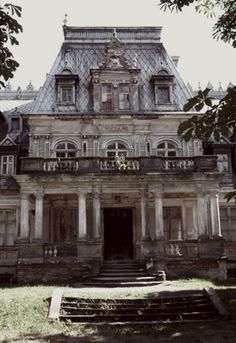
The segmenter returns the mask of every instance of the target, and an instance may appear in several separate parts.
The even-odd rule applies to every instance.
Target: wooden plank
[[[58,320],[59,318],[61,303],[62,299],[63,291],[62,289],[55,289],[52,294],[50,306],[49,311],[48,318],[52,320]]]
[[[225,307],[223,303],[213,288],[205,288],[205,290],[210,299],[214,305],[217,311],[222,317],[227,318],[229,317],[229,313]]]

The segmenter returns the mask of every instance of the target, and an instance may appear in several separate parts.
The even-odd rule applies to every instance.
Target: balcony
[[[152,173],[173,173],[178,174],[198,172],[217,172],[217,156],[205,155],[206,156],[184,157],[158,157],[154,156],[148,157],[131,157],[116,159],[109,157],[80,157],[71,159],[61,158],[44,158],[22,157],[20,160],[20,174],[86,174],[91,173],[95,174],[114,173],[143,174]]]

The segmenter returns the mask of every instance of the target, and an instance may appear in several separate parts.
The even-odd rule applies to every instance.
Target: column
[[[97,239],[101,238],[101,207],[100,196],[100,192],[97,190],[95,190],[93,194],[93,238]]]
[[[21,213],[20,232],[20,240],[23,240],[28,241],[29,239],[29,194],[25,193],[22,193],[21,196]]]
[[[36,194],[35,195],[35,239],[38,240],[42,240],[43,236],[43,193],[38,193]]]
[[[198,220],[198,233],[199,237],[208,235],[207,228],[208,228],[207,221],[207,202],[204,195],[200,193],[197,198],[197,210],[198,216],[197,214]]]
[[[162,196],[162,192],[157,190],[155,192],[155,238],[158,239],[163,239],[164,237],[163,218],[163,207]]]
[[[141,233],[142,239],[148,238],[148,216],[147,209],[148,211],[147,200],[147,191],[143,189],[141,191]]]
[[[86,212],[86,192],[82,191],[79,191],[78,194],[78,219],[77,236],[77,240],[86,240],[87,236],[87,231]]]
[[[218,194],[215,194],[210,196],[210,206],[211,218],[211,222],[212,236],[216,236],[220,237],[222,236],[221,231],[220,219],[219,204],[219,198]]]

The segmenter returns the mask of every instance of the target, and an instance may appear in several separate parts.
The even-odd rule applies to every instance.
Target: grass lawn
[[[17,286],[0,288],[0,343],[20,342],[24,343],[35,342],[40,343],[53,342],[58,343],[65,342],[78,343],[90,342],[119,343],[117,342],[148,343],[156,342],[199,343],[213,343],[236,342],[236,283],[219,283],[215,284],[213,281],[192,279],[194,280],[181,280],[173,281],[163,286],[156,286],[137,288],[124,288],[112,289],[78,288],[62,287],[65,295],[78,295],[79,297],[112,298],[125,298],[154,296],[160,294],[167,294],[184,290],[195,289],[201,289],[205,287],[211,287],[215,288],[229,310],[231,314],[231,319],[211,322],[185,323],[174,323],[153,325],[121,326],[123,327],[68,325],[58,322],[49,322],[47,318],[48,310],[48,299],[51,295],[53,290],[56,286]]]

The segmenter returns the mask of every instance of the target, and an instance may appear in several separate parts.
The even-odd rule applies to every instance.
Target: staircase
[[[105,261],[103,264],[99,275],[91,278],[86,281],[86,285],[90,286],[99,287],[117,287],[140,286],[155,285],[160,283],[165,280],[165,274],[163,270],[154,275],[150,275],[147,273],[145,264],[141,264],[139,261],[129,260],[119,260],[117,261]]]
[[[73,323],[88,324],[103,324],[107,323],[112,324],[148,324],[190,321],[202,321],[219,319],[221,315],[206,292],[202,291],[196,291],[186,295],[179,295],[162,298],[120,299],[91,299],[67,297],[62,297],[61,302],[61,306],[58,315],[59,320]]]

